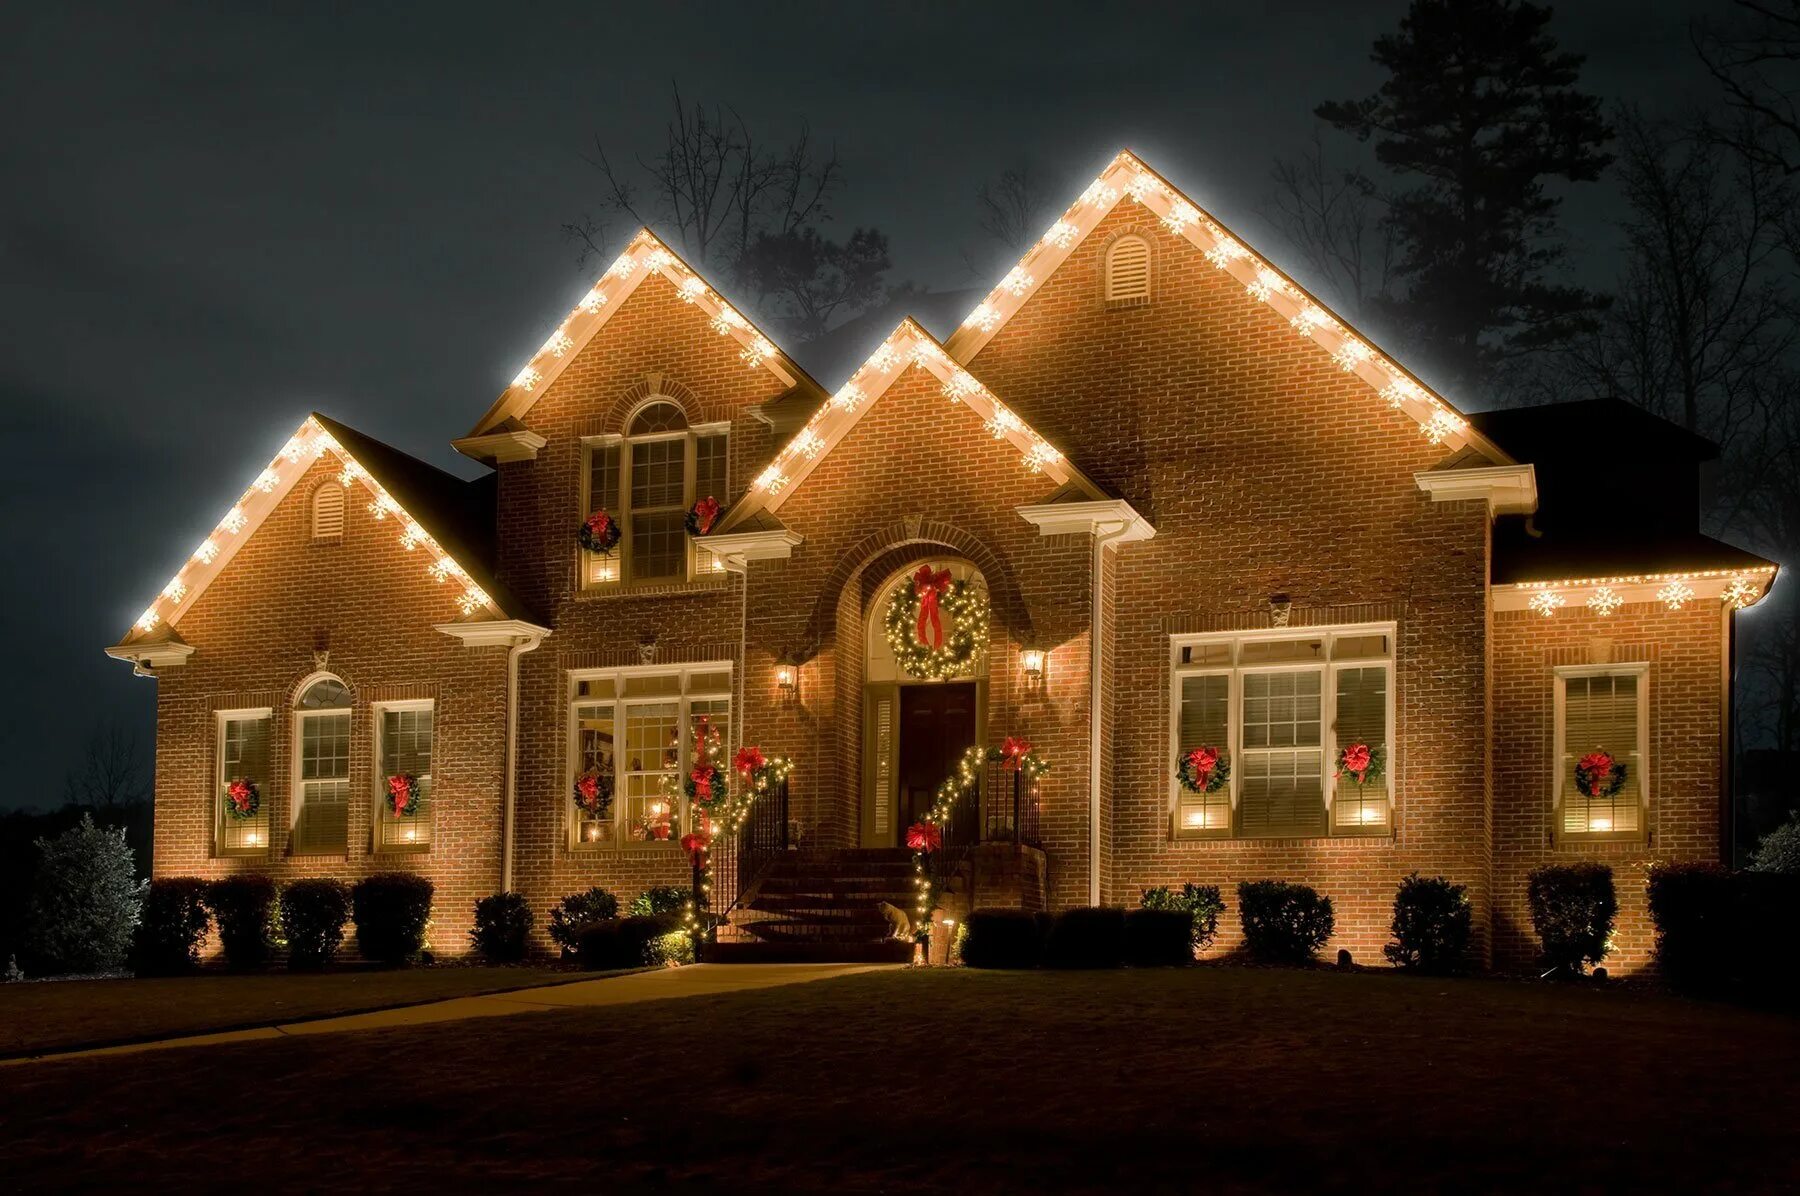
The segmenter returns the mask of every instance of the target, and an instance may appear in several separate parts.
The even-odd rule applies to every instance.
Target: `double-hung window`
[[[1392,817],[1393,627],[1381,625],[1186,637],[1173,640],[1171,779],[1175,834],[1195,838],[1289,838],[1390,832]]]
[[[578,847],[674,843],[690,828],[691,813],[681,785],[695,764],[695,736],[703,725],[719,733],[721,744],[730,745],[731,666],[727,662],[663,668],[650,667],[576,673],[571,680],[567,784],[572,844]]]
[[[269,852],[269,819],[272,710],[266,708],[220,711],[217,716],[215,796],[215,848],[218,855],[259,855]],[[242,802],[232,800],[231,788],[235,782],[244,782]]]
[[[1646,774],[1648,664],[1558,667],[1555,674],[1555,726],[1556,730],[1555,829],[1559,839],[1640,839],[1646,834],[1649,786]]]
[[[313,683],[303,693],[295,713],[297,749],[294,823],[290,845],[293,854],[343,854],[347,852],[350,791],[351,693],[341,681],[328,677]]]
[[[686,514],[700,499],[713,498],[722,504],[727,501],[727,424],[690,427],[679,406],[666,402],[652,402],[634,414],[623,437],[590,438],[586,445],[583,516],[604,509],[618,524],[622,539],[610,554],[583,552],[583,582],[590,587],[616,583],[647,584],[677,582],[714,569],[713,563],[703,550],[691,549],[685,529]]]
[[[431,797],[433,784],[434,708],[431,699],[380,704],[376,709],[375,725],[377,770],[375,781],[375,845],[377,850],[424,850],[431,844],[433,823]]]

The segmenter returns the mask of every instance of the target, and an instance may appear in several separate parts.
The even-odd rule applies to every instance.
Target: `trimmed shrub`
[[[600,887],[596,886],[584,892],[565,896],[551,914],[548,926],[549,937],[560,946],[565,958],[578,954],[580,938],[583,928],[590,924],[615,919],[618,912],[618,900],[612,893]]]
[[[1116,968],[1122,965],[1124,957],[1125,911],[1115,907],[1079,907],[1064,911],[1056,916],[1044,945],[1043,959],[1046,967],[1068,969]]]
[[[965,966],[977,968],[1027,969],[1036,967],[1041,959],[1046,927],[1040,924],[1040,915],[1018,909],[977,909],[969,912],[962,925],[961,959]]]
[[[1800,874],[1800,814],[1796,814],[1787,822],[1770,832],[1761,839],[1749,866],[1755,871],[1773,873]]]
[[[193,971],[198,965],[201,949],[207,938],[211,920],[205,902],[208,882],[199,878],[177,877],[152,880],[146,890],[130,953],[131,966],[138,976],[167,976]]]
[[[475,903],[474,922],[470,935],[472,945],[488,962],[501,963],[516,962],[524,958],[528,950],[530,931],[534,923],[534,916],[523,896],[515,892],[503,892],[480,899]]]
[[[581,967],[588,970],[612,970],[651,966],[668,962],[692,962],[692,938],[681,930],[678,918],[668,915],[657,915],[595,920],[582,925],[578,938],[576,957]],[[686,940],[685,959],[682,947],[668,942],[677,936]]]
[[[265,964],[274,947],[277,892],[274,880],[263,874],[240,874],[213,882],[207,889],[206,903],[214,918],[227,965],[236,970],[256,969]]]
[[[1191,965],[1194,959],[1193,931],[1195,918],[1188,910],[1141,908],[1124,913],[1123,937],[1125,962],[1134,967],[1169,967]]]
[[[1528,898],[1533,924],[1541,944],[1541,960],[1546,969],[1568,977],[1582,976],[1587,964],[1597,964],[1607,956],[1617,911],[1617,905],[1612,869],[1604,864],[1585,862],[1539,868],[1529,875]]]
[[[403,871],[372,874],[357,882],[351,890],[352,909],[358,949],[366,959],[389,964],[404,963],[421,950],[429,923],[434,886],[429,879]]]
[[[1673,988],[1695,994],[1793,1001],[1796,964],[1782,945],[1800,916],[1800,875],[1759,872],[1731,872],[1715,864],[1659,864],[1652,868],[1648,882],[1649,909],[1656,927],[1656,955],[1661,976]]]
[[[1152,910],[1187,910],[1192,916],[1192,947],[1195,954],[1203,952],[1211,946],[1215,936],[1219,918],[1225,908],[1219,888],[1214,885],[1198,885],[1190,883],[1184,885],[1178,894],[1165,886],[1144,890],[1141,899],[1141,907]]]
[[[93,972],[119,968],[126,960],[139,919],[145,884],[136,879],[134,861],[122,827],[98,827],[86,813],[79,823],[51,839],[36,839],[38,858],[27,914],[27,948],[52,971]]]
[[[1422,877],[1416,872],[1403,879],[1394,898],[1391,932],[1395,940],[1383,947],[1383,953],[1390,962],[1404,968],[1432,974],[1453,974],[1465,968],[1472,923],[1472,907],[1465,885],[1454,884],[1444,877]]]
[[[650,887],[633,899],[627,912],[632,916],[651,916],[682,913],[692,896],[692,890],[686,886],[664,885]]]
[[[1238,889],[1240,916],[1247,950],[1256,959],[1268,962],[1297,963],[1309,962],[1330,937],[1334,928],[1334,915],[1331,901],[1309,886],[1277,881],[1240,882]]]
[[[343,940],[345,925],[350,915],[351,888],[339,879],[309,878],[290,882],[282,888],[279,901],[281,923],[289,950],[288,968],[293,971],[321,970],[333,960]]]

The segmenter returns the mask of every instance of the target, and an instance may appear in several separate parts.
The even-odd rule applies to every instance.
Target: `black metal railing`
[[[720,836],[711,849],[712,888],[710,894],[702,893],[703,871],[697,864],[694,870],[694,888],[697,906],[710,911],[715,919],[724,920],[740,904],[769,866],[789,848],[789,793],[787,781],[782,779],[758,796],[736,836]]]
[[[982,842],[1007,842],[1041,848],[1038,796],[1021,770],[1007,768],[1000,762],[990,762],[985,768],[982,780]]]

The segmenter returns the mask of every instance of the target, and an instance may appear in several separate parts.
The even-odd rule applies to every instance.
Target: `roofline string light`
[[[1414,418],[1428,442],[1458,447],[1467,440],[1468,422],[1446,402],[1419,383],[1396,362],[1365,341],[1202,210],[1128,152],[1121,152],[965,319],[949,345],[958,361],[968,362],[998,327],[1026,301],[1037,280],[1048,278],[1061,262],[1050,257],[1067,253],[1119,203],[1128,199],[1143,205],[1166,229],[1200,249],[1209,262],[1241,282],[1251,297],[1272,307],[1299,335],[1320,345],[1344,371],[1356,375],[1396,408]]]
[[[1521,583],[1493,587],[1497,598],[1504,597],[1506,608],[1529,610],[1548,619],[1564,608],[1575,604],[1601,618],[1610,617],[1628,602],[1658,602],[1671,612],[1681,611],[1703,598],[1717,598],[1726,608],[1745,609],[1764,597],[1776,568],[1771,566],[1749,568],[1696,570],[1676,573],[1626,575]]]
[[[309,416],[274,459],[193,553],[134,624],[135,631],[149,634],[165,621],[172,623],[204,587],[196,572],[217,568],[228,537],[240,536],[250,524],[245,508],[258,502],[273,505],[270,498],[284,481],[295,481],[319,458],[332,453],[342,468],[337,481],[346,487],[359,481],[372,496],[367,509],[379,521],[394,515],[400,525],[400,542],[409,551],[423,549],[431,559],[426,572],[436,582],[456,581],[461,590],[455,601],[464,616],[495,607],[491,598],[466,571],[316,420]],[[283,464],[302,466],[298,474],[283,477]]]

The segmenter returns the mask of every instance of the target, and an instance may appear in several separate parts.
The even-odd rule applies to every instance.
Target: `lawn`
[[[271,1024],[479,994],[584,978],[581,973],[538,967],[435,967],[411,969],[356,969],[317,974],[204,974],[177,978],[92,980],[0,985],[0,1058],[35,1051],[110,1044]]]
[[[1769,1190],[1800,1179],[1795,1109],[1800,1107],[1800,1020],[1637,993],[1478,980],[1444,982],[1385,975],[1205,967],[1181,971],[1016,974],[901,969],[749,993],[102,1059],[56,1061],[11,1070],[0,1090],[0,1173],[21,1188],[128,1184],[399,1189],[600,1185],[599,1191],[703,1184],[718,1191],[1137,1190]]]

